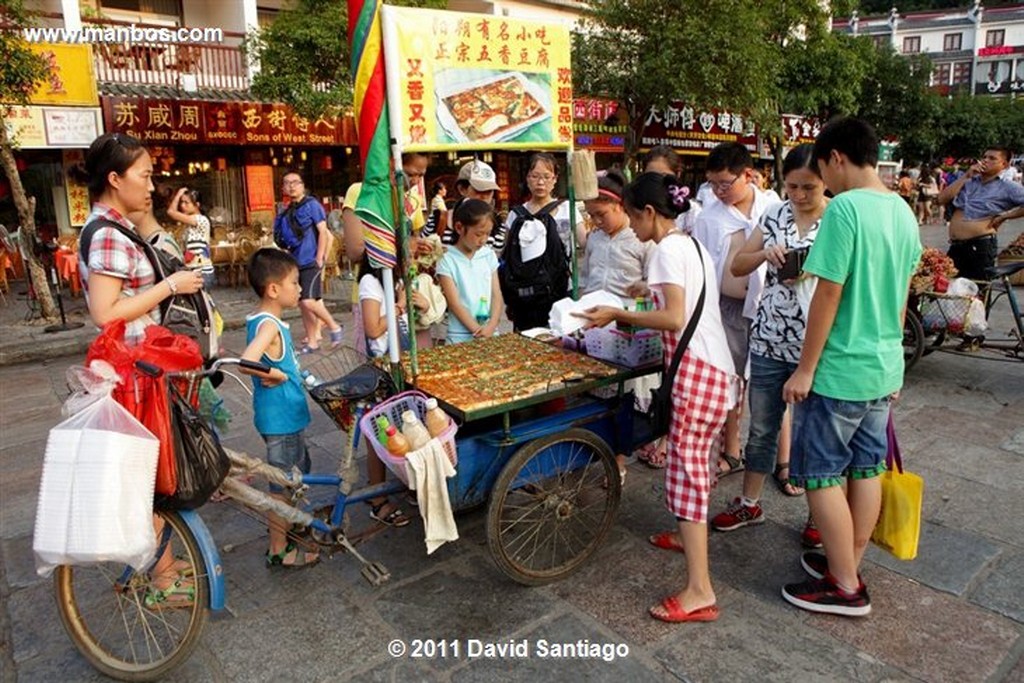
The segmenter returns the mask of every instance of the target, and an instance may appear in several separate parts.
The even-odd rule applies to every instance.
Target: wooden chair
[[[247,282],[247,270],[249,261],[254,253],[261,247],[257,239],[246,237],[240,240],[239,245],[236,249],[236,257],[233,272],[236,286]]]

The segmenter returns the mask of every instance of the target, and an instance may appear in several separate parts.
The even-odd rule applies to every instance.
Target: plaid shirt
[[[155,284],[155,271],[142,248],[134,243],[113,227],[101,227],[94,233],[89,250],[87,263],[79,249],[79,271],[83,288],[88,302],[89,291],[88,282],[90,273],[94,272],[122,279],[121,297],[129,297],[145,291]],[[159,308],[154,308],[148,314],[126,323],[125,341],[131,346],[143,340],[146,326],[160,322]],[[134,225],[114,209],[99,203],[95,203],[85,225],[97,219],[107,219],[134,231]]]

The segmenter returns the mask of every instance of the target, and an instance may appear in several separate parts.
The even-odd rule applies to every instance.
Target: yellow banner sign
[[[31,49],[45,59],[51,67],[49,76],[30,97],[31,104],[47,104],[85,106],[95,107],[99,105],[96,82],[93,71],[91,47],[87,45],[38,43],[29,45]]]
[[[501,17],[385,5],[381,8],[391,132],[404,151],[435,151],[451,149],[567,149],[573,142],[572,88],[569,29],[565,26]]]

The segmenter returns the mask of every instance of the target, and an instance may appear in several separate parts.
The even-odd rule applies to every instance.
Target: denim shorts
[[[797,368],[797,364],[754,354],[750,355],[751,375],[748,386],[748,392],[750,408],[750,423],[747,444],[744,450],[744,457],[748,471],[767,474],[773,472],[778,449],[777,442],[786,405],[783,399],[782,391],[785,383]]]
[[[269,464],[289,473],[295,466],[304,474],[309,474],[311,467],[311,462],[302,431],[291,434],[277,435],[261,435],[267,446],[267,460]],[[279,493],[283,491],[283,487],[270,483],[269,490],[273,493]]]
[[[843,478],[864,479],[877,476],[886,470],[885,460],[888,446],[886,430],[890,406],[889,397],[865,401],[851,401],[828,398],[811,392],[804,401],[795,405],[793,415],[793,437],[790,466],[790,481],[796,485],[812,490],[841,485]]]

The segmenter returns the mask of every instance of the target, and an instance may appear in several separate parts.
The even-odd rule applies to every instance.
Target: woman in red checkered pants
[[[652,240],[656,245],[649,260],[648,281],[657,310],[633,312],[605,306],[590,309],[583,314],[594,327],[614,322],[662,330],[665,367],[669,368],[678,343],[691,318],[698,316],[696,327],[672,383],[672,408],[666,476],[666,503],[678,522],[678,529],[652,536],[649,542],[662,549],[686,553],[687,582],[680,592],[667,597],[649,610],[652,617],[668,622],[714,622],[719,613],[709,574],[707,513],[712,482],[713,445],[737,396],[736,375],[719,313],[717,280],[710,256],[696,240],[679,232],[674,219],[689,208],[688,191],[674,176],[645,172],[626,188],[624,199],[631,227],[641,241]],[[701,292],[705,292],[703,305],[697,310]]]

